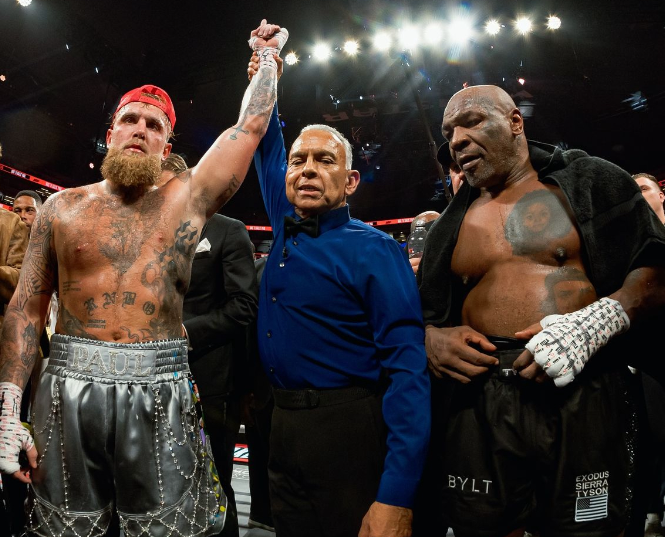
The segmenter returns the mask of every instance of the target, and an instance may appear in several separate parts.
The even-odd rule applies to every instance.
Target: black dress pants
[[[382,396],[370,395],[358,400],[313,408],[291,409],[280,408],[278,397],[273,415],[269,468],[271,503],[277,537],[357,537],[364,516],[375,499],[383,469],[385,453],[385,428],[381,412]]]

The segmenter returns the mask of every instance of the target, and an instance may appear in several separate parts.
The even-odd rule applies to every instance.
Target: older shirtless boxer
[[[427,331],[426,344],[431,371],[441,379],[434,389],[441,393],[439,433],[433,431],[439,462],[443,509],[457,537],[520,535],[528,525],[543,536],[620,536],[629,516],[633,415],[625,364],[628,355],[643,352],[644,342],[631,341],[630,327],[651,316],[665,302],[665,234],[627,173],[607,162],[577,150],[566,151],[525,140],[522,114],[507,93],[492,85],[464,89],[453,96],[444,111],[443,132],[450,143],[450,155],[465,173],[466,181],[428,235],[419,278]]]
[[[223,133],[195,167],[157,189],[161,161],[170,153],[175,114],[170,98],[162,89],[148,85],[131,91],[122,98],[107,133],[108,152],[101,169],[104,181],[58,193],[47,200],[35,221],[19,285],[7,311],[0,349],[0,469],[30,483],[27,530],[30,535],[103,535],[115,508],[126,535],[206,535],[220,531],[223,520],[223,498],[195,411],[182,324],[182,308],[196,245],[205,221],[235,193],[244,178],[256,148],[267,127],[276,95],[276,65],[274,57],[286,40],[287,33],[264,23],[252,33],[251,45],[261,58],[259,74],[248,87],[237,124]],[[52,290],[59,290],[60,306],[49,365],[42,379],[34,409],[34,442],[17,418],[21,395],[37,355],[38,342]],[[26,449],[29,466],[19,469],[19,450]]]

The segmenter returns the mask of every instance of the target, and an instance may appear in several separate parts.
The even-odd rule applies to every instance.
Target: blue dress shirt
[[[386,234],[349,216],[348,205],[319,215],[319,237],[313,238],[303,232],[284,240],[284,216],[297,217],[285,194],[286,154],[281,128],[275,108],[266,134],[254,157],[264,200],[273,230],[274,241],[261,284],[258,325],[259,348],[263,364],[273,385],[285,389],[335,388],[378,383],[383,371],[391,381],[383,399],[383,416],[388,429],[387,455],[376,501],[410,508],[421,475],[430,433],[430,384],[426,369],[423,325],[419,295],[413,272],[396,241]]]

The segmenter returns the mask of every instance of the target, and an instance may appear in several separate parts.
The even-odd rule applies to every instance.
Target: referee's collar
[[[351,220],[350,219],[349,205],[345,204],[344,206],[329,211],[321,214],[318,216],[319,220],[319,236],[323,234],[327,231],[341,226]],[[302,220],[293,211],[292,216],[297,220]]]

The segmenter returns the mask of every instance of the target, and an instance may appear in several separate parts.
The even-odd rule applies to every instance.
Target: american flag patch
[[[596,520],[608,517],[608,496],[606,493],[605,495],[601,495],[585,497],[578,497],[576,501],[575,514],[575,521],[579,522]]]

